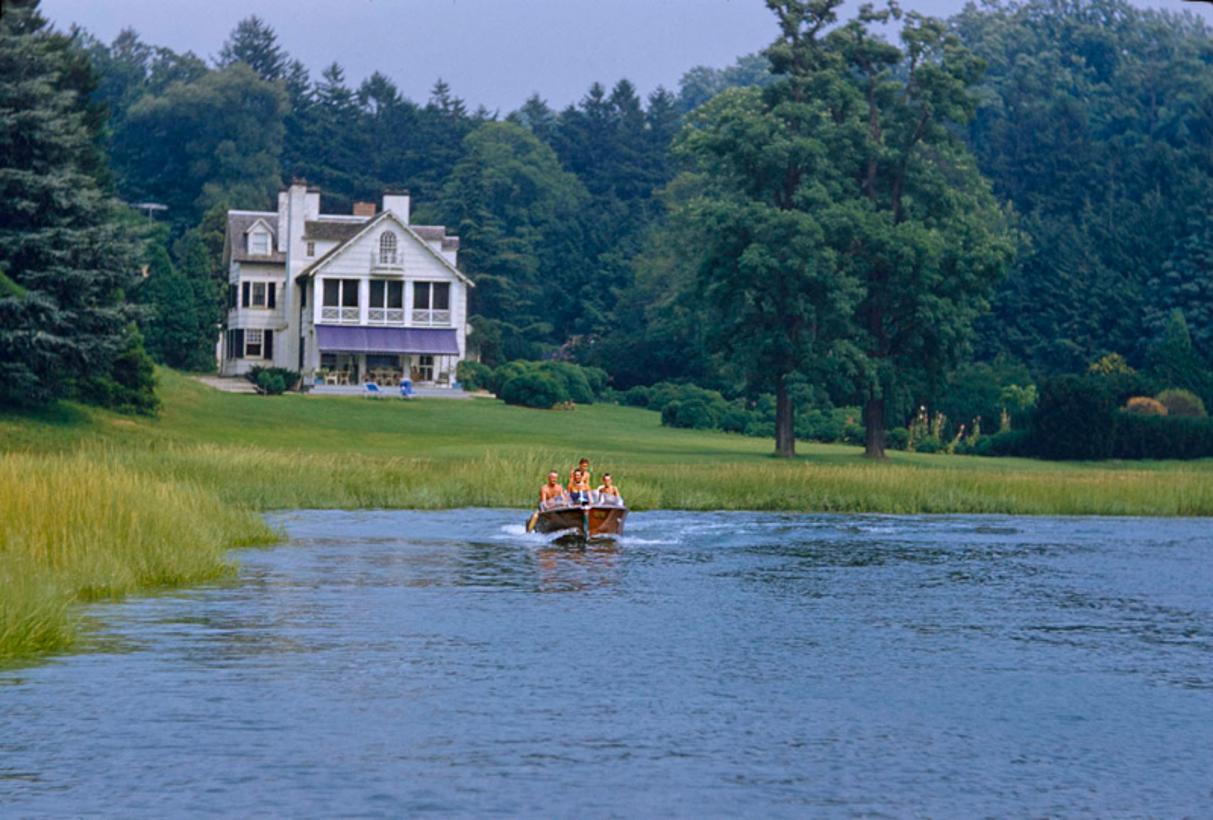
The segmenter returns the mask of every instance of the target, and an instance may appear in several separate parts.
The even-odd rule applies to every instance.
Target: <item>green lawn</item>
[[[74,640],[71,602],[202,580],[228,570],[220,556],[227,547],[273,540],[257,512],[296,507],[434,508],[468,506],[528,507],[549,468],[566,473],[579,456],[590,457],[597,475],[610,470],[632,509],[673,508],[856,512],[1159,515],[1213,515],[1213,461],[1062,464],[1028,460],[892,453],[884,464],[864,460],[859,447],[802,443],[796,461],[773,459],[771,441],[720,433],[665,429],[654,412],[614,406],[583,406],[571,411],[541,411],[507,406],[495,400],[377,399],[289,395],[273,397],[221,393],[174,372],[160,372],[164,412],[156,419],[132,418],[67,404],[34,416],[0,415],[0,589],[0,660],[63,648]]]

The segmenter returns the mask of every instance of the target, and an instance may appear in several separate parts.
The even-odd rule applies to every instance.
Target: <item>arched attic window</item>
[[[397,237],[395,233],[391,231],[386,231],[380,236],[379,247],[379,260],[381,264],[395,264],[397,261]]]

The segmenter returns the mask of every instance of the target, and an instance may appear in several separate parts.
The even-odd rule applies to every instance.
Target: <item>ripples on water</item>
[[[240,578],[222,585],[89,610],[101,626],[98,650],[0,674],[0,815],[101,813],[162,816],[184,813],[365,815],[498,813],[547,816],[656,815],[1096,815],[1213,816],[1213,538],[1207,521],[1129,519],[914,518],[680,513],[634,514],[623,542],[570,549],[523,533],[518,512],[466,510],[447,512],[301,512],[278,517],[292,544],[240,553]]]

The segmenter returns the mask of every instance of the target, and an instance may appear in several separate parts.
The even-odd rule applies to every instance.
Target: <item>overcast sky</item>
[[[775,36],[774,18],[761,0],[43,0],[43,13],[62,28],[75,22],[108,43],[124,27],[133,27],[146,42],[210,58],[216,55],[231,29],[242,18],[255,13],[275,28],[281,45],[311,68],[314,77],[333,60],[342,65],[352,86],[377,69],[394,80],[406,96],[422,102],[439,76],[473,107],[480,104],[507,114],[536,91],[558,109],[581,98],[593,80],[609,85],[626,76],[646,95],[661,84],[676,91],[681,74],[694,65],[724,66],[768,44]],[[964,0],[902,0],[902,7],[942,16],[960,10]],[[1195,10],[1213,23],[1213,6],[1179,0],[1138,0],[1139,4],[1174,10]]]

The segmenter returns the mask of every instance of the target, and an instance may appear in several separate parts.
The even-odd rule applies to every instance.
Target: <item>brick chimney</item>
[[[353,204],[353,216],[372,217],[376,214],[376,204],[372,202],[358,201]]]

